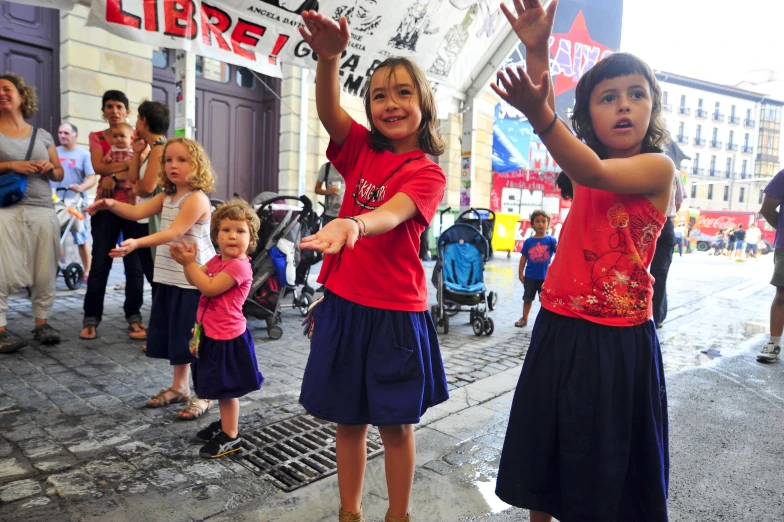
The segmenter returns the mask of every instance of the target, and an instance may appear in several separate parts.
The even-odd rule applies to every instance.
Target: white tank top
[[[183,267],[171,258],[169,251],[170,242],[156,248],[156,252],[154,272],[154,282],[166,284],[188,289],[195,289],[194,285],[190,285],[185,277]],[[197,247],[196,261],[200,266],[205,264],[216,254],[210,236],[210,220],[206,221],[198,221],[181,237],[189,244],[196,243]],[[161,223],[160,230],[168,230],[180,210],[180,206],[183,200],[196,191],[183,195],[177,202],[173,201],[171,195],[165,195],[161,216]]]

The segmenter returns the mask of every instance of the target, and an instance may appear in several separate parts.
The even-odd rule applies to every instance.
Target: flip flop
[[[514,323],[514,326],[520,328],[527,326],[527,321],[524,321],[522,318]]]
[[[80,333],[80,339],[87,340],[93,340],[97,338],[97,333],[95,325],[88,324],[83,326],[83,330],[89,330],[87,335]]]
[[[129,337],[134,340],[147,340],[147,329],[141,322],[135,322],[128,325]]]

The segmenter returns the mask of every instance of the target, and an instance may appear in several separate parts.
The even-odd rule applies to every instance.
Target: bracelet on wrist
[[[559,114],[555,113],[554,117],[550,124],[543,130],[539,132],[538,132],[534,130],[534,134],[541,136],[540,137],[552,130],[552,129],[555,125],[558,119],[558,115]]]
[[[354,216],[346,216],[342,219],[346,219],[356,222],[359,234],[359,240],[367,235],[366,230],[366,226],[364,222],[361,218]]]

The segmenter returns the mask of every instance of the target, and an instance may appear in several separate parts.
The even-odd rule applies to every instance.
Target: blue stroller
[[[449,330],[449,317],[461,312],[469,312],[471,324],[476,335],[491,335],[494,330],[494,322],[488,315],[488,309],[492,309],[495,297],[493,292],[488,293],[483,278],[484,266],[490,255],[489,243],[480,230],[466,223],[457,223],[441,233],[437,241],[438,260],[434,269],[432,281],[437,290],[438,304],[431,306],[431,314],[436,325],[442,327],[445,335]]]

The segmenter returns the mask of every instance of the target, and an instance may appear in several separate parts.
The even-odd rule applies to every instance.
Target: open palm
[[[299,29],[301,35],[315,53],[319,56],[325,59],[331,59],[341,55],[348,45],[350,38],[350,33],[346,18],[342,17],[338,23],[322,14],[312,11],[303,11],[302,16],[305,27],[300,26]]]
[[[513,0],[517,14],[516,17],[505,4],[501,3],[500,7],[513,29],[525,46],[529,49],[547,47],[549,38],[552,31],[558,0],[552,0],[546,11],[540,0]]]

